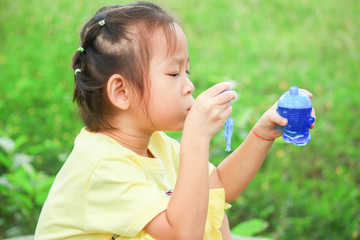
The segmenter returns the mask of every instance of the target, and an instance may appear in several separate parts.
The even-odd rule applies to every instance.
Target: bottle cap
[[[278,103],[278,107],[287,108],[292,108],[301,109],[308,108],[312,108],[312,104],[311,100],[309,96],[303,92],[299,91],[298,87],[296,86],[291,86],[289,90],[281,96]]]

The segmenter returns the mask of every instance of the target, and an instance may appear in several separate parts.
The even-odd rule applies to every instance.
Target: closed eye
[[[172,74],[167,74],[172,77],[176,77],[180,75],[179,73],[176,73]]]
[[[180,73],[175,73],[171,74],[167,74],[172,77],[176,77],[180,76]],[[189,76],[191,73],[188,71],[186,71],[186,75]]]

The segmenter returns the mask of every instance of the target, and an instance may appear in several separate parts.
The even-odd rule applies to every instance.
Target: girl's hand
[[[262,138],[269,140],[274,140],[279,137],[282,136],[283,132],[281,130],[277,125],[283,126],[287,126],[288,121],[287,119],[279,115],[276,111],[278,103],[277,101],[269,110],[267,110],[253,128],[253,129],[257,135],[258,135]],[[311,98],[314,96],[308,91],[303,89],[298,89],[301,91],[305,93]],[[312,114],[310,115],[316,119],[315,115],[315,111],[316,110],[312,109]],[[313,129],[315,125],[315,121],[311,126],[310,128]]]
[[[200,94],[196,99],[189,112],[184,125],[184,132],[186,131],[201,137],[205,137],[209,142],[213,136],[219,131],[224,124],[225,120],[229,117],[232,112],[232,108],[230,105],[230,101],[236,98],[236,93],[233,91],[225,91],[230,89],[231,85],[229,84],[231,83],[224,82],[217,84]]]

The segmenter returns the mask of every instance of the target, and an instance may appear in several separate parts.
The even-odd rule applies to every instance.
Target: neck
[[[141,156],[150,157],[152,157],[151,153],[148,151],[148,147],[152,133],[153,132],[149,132],[145,133],[140,131],[138,131],[135,129],[128,128],[126,129],[119,129],[111,130],[105,129],[98,132],[106,135],[112,138],[118,142],[119,144]]]

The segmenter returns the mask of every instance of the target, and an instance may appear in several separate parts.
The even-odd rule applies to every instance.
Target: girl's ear
[[[107,94],[108,98],[112,105],[122,110],[127,110],[130,106],[131,101],[130,96],[130,91],[129,86],[125,79],[121,75],[117,74],[113,74],[109,79],[107,83],[107,88],[106,86]]]

